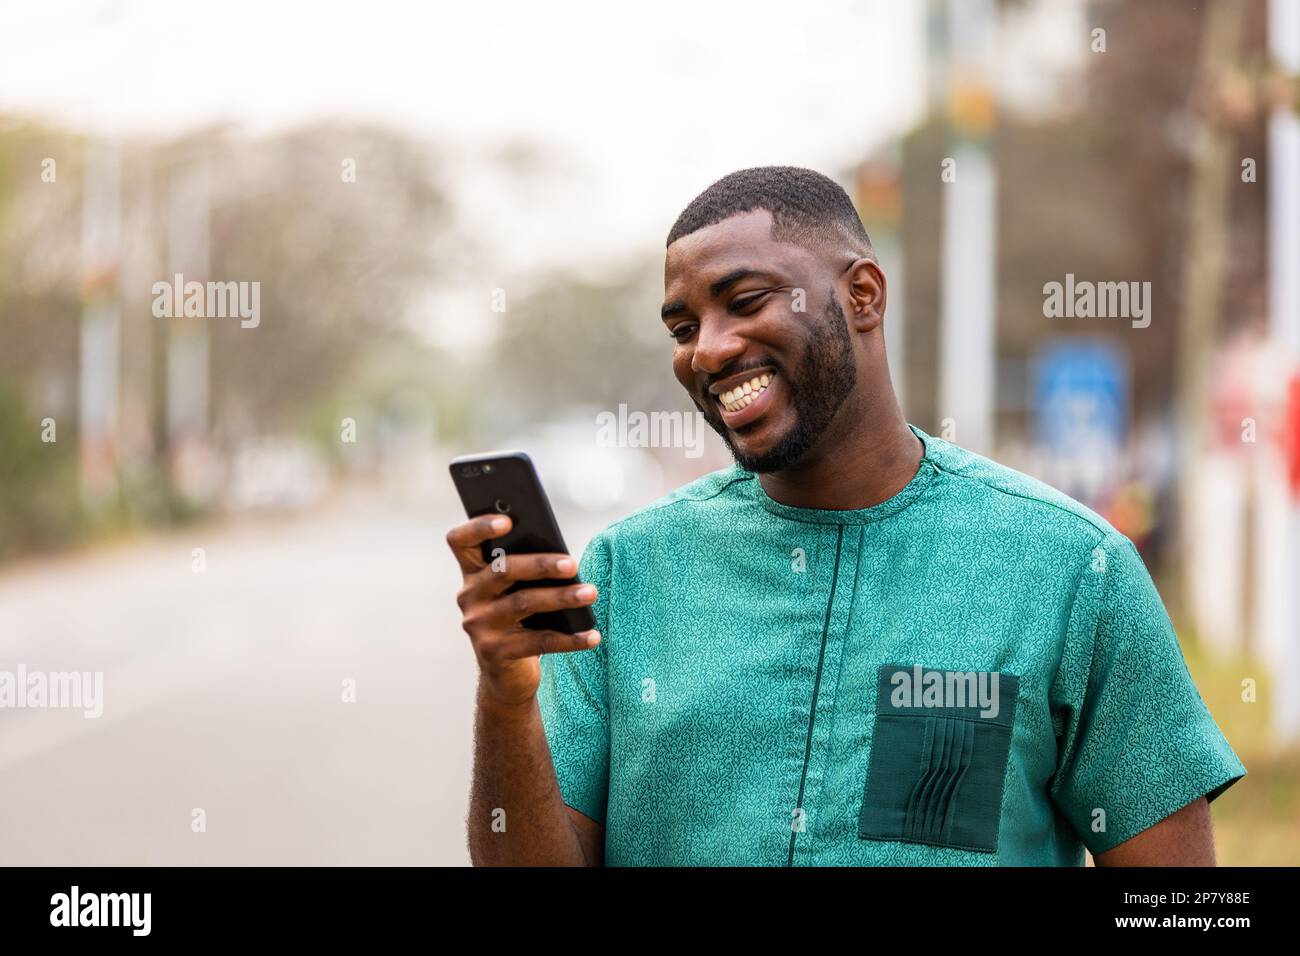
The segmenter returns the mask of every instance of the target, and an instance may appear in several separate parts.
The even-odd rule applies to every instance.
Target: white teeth
[[[752,403],[757,397],[770,383],[772,379],[772,375],[765,373],[728,391],[721,393],[718,397],[719,401],[728,411],[735,412],[740,410]]]

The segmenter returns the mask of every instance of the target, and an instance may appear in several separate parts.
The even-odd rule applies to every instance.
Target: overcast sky
[[[452,315],[480,306],[499,279],[565,264],[598,276],[614,258],[658,247],[680,209],[709,182],[734,169],[770,163],[807,165],[835,175],[916,122],[925,106],[925,0],[656,0],[652,3],[495,1],[491,3],[348,2],[289,3],[272,0],[43,0],[0,4],[0,113],[21,113],[103,135],[174,132],[224,119],[257,133],[323,119],[387,122],[429,143],[450,160],[447,183],[464,219],[487,241],[479,272],[440,292],[429,313]],[[1053,110],[1069,98],[1068,78],[1088,49],[1084,0],[1048,0],[1005,10],[997,42],[986,51],[1006,107]],[[509,177],[480,159],[502,145],[528,142],[547,158],[532,178]],[[440,334],[490,336],[492,330],[453,320]]]
[[[358,3],[190,2],[42,2],[0,7],[0,109],[31,113],[84,129],[174,131],[222,117],[259,129],[319,118],[386,120],[424,138],[468,145],[531,139],[572,162],[572,176],[547,216],[546,230],[590,236],[593,215],[607,231],[595,245],[607,250],[651,229],[657,235],[694,192],[730,169],[772,161],[829,167],[858,157],[863,148],[907,126],[923,101],[921,6],[913,2],[805,2],[662,0],[635,6],[621,3],[545,3],[498,0],[489,4],[401,3],[373,0]]]
[[[499,1],[483,4],[403,3],[375,0],[357,3],[193,2],[99,0],[0,5],[0,108],[99,133],[174,132],[222,118],[259,131],[320,119],[386,121],[461,157],[451,170],[456,200],[490,236],[502,267],[523,271],[579,261],[598,269],[601,261],[658,243],[683,205],[712,180],[733,169],[769,163],[808,165],[832,173],[911,125],[925,101],[923,5],[917,2],[655,0],[652,4]],[[542,181],[511,182],[471,161],[483,148],[524,139],[553,157]]]

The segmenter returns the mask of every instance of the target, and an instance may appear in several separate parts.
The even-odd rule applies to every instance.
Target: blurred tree
[[[385,128],[323,125],[251,139],[226,128],[202,129],[171,140],[130,139],[122,144],[122,254],[117,284],[121,299],[119,462],[123,492],[118,518],[162,521],[182,515],[168,490],[167,340],[184,323],[201,323],[208,336],[210,438],[219,457],[248,439],[300,430],[319,406],[336,401],[374,355],[404,349],[408,381],[422,363],[429,382],[438,382],[435,355],[416,342],[416,307],[447,274],[434,253],[440,239],[447,244],[452,215],[434,150]],[[62,528],[77,528],[80,505],[76,484],[40,482],[53,458],[76,460],[82,264],[83,137],[0,116],[0,386],[6,387],[6,475],[0,524],[16,527],[14,514],[60,512]],[[168,218],[176,213],[170,194],[199,165],[206,169],[206,219],[207,275],[187,275],[186,280],[260,283],[260,324],[244,329],[237,318],[154,318],[152,284],[171,280]],[[58,446],[30,443],[46,415],[58,419]],[[15,532],[3,535],[11,550],[36,540]],[[468,255],[473,243],[459,235],[460,255]]]
[[[68,441],[42,442],[39,416],[33,414],[12,389],[0,383],[0,504],[0,560],[22,553],[51,550],[70,541],[80,530],[80,514],[68,502],[77,500],[78,464],[75,444]]]
[[[598,283],[565,272],[546,275],[510,309],[500,339],[487,357],[480,386],[482,425],[506,429],[554,415],[556,409],[577,405],[613,410],[621,403],[642,411],[696,410],[672,373],[672,342],[657,312],[663,296],[661,256],[655,255],[609,270],[610,280]]]
[[[223,441],[286,430],[308,412],[312,403],[328,395],[378,346],[411,336],[407,323],[412,302],[442,277],[432,254],[434,236],[450,219],[447,200],[437,183],[435,160],[422,148],[395,133],[373,128],[320,127],[290,132],[254,144],[232,137],[195,136],[169,147],[166,157],[178,165],[200,152],[209,166],[222,172],[214,178],[211,217],[211,269],[213,278],[261,282],[261,323],[256,329],[243,329],[237,321],[212,321],[213,420]],[[355,179],[344,163],[355,160]]]

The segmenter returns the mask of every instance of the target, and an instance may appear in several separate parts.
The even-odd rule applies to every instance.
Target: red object
[[[1286,405],[1283,418],[1281,439],[1288,482],[1293,496],[1300,501],[1300,372],[1296,372],[1291,378],[1288,384]]]

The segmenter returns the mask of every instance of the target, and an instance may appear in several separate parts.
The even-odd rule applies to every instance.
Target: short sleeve
[[[602,642],[590,650],[542,655],[538,702],[560,790],[566,804],[598,822],[604,823],[608,786],[609,756],[609,722],[607,696],[607,645],[611,638],[608,625],[610,598],[610,564],[607,546],[601,534],[590,541],[579,563],[579,579],[597,586],[598,595],[593,612]]]
[[[1211,801],[1247,773],[1212,717],[1190,675],[1171,622],[1145,564],[1128,538],[1111,529],[1088,556],[1074,601],[1061,663],[1050,693],[1058,741],[1058,765],[1049,792],[1093,855],[1112,849],[1204,795]]]

